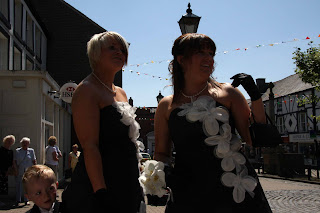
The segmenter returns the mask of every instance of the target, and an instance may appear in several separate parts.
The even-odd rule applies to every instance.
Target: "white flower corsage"
[[[253,177],[249,176],[246,167],[244,167],[244,169],[239,173],[237,175],[233,173],[229,172],[224,173],[221,178],[222,183],[226,186],[229,187],[234,187],[233,192],[233,198],[236,203],[241,203],[245,198],[245,193],[246,191],[251,195],[249,196],[254,197],[254,193],[253,191],[257,185],[257,181]]]
[[[167,193],[166,189],[165,174],[163,170],[164,170],[164,165],[162,162],[153,160],[149,160],[145,162],[145,163],[143,172],[139,178],[140,185],[141,185],[145,194],[158,195],[156,196],[161,197]]]

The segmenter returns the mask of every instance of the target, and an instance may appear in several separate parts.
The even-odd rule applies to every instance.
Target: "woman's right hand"
[[[94,198],[94,205],[95,211],[93,212],[102,212],[106,210],[104,209],[114,209],[106,206],[114,205],[113,197],[111,193],[105,188],[101,188],[95,192],[93,196]]]

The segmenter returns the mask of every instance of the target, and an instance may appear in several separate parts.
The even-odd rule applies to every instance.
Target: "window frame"
[[[8,17],[5,16],[2,12],[1,10],[0,12],[0,20],[10,29],[11,29],[10,18],[10,1],[8,0],[1,0],[4,2],[6,1],[7,3],[7,11]]]
[[[22,48],[20,48],[15,42],[13,46],[13,52],[12,50],[13,54],[13,69],[14,71],[21,70],[22,70],[22,60],[23,62],[22,57],[23,57],[22,54]],[[20,69],[15,69],[15,48],[17,48],[20,52]]]
[[[298,131],[301,132],[306,132],[308,131],[307,124],[308,123],[307,120],[307,113],[304,111],[302,111],[298,113]],[[302,120],[302,115],[304,115],[303,118],[304,116],[304,121],[303,123]],[[304,122],[304,126],[303,125]]]
[[[9,58],[10,54],[9,56],[10,52],[10,36],[3,30],[1,29],[3,28],[0,28],[0,32],[3,36],[7,38],[7,65],[5,70],[9,70],[9,60],[10,56]],[[1,66],[0,68],[1,70]]]

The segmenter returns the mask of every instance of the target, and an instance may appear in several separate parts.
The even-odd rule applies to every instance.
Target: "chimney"
[[[129,101],[129,103],[132,107],[133,105],[133,100],[130,96]]]
[[[265,82],[265,78],[257,78],[256,81],[257,86],[260,92],[261,93],[265,93],[268,88],[268,84]]]

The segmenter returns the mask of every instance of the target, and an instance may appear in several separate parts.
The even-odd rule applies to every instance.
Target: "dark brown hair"
[[[174,90],[173,102],[177,101],[180,95],[181,90],[184,88],[185,84],[184,74],[181,66],[178,62],[177,58],[181,55],[187,58],[191,57],[195,52],[203,49],[208,48],[213,51],[214,55],[216,52],[216,46],[214,42],[211,38],[204,34],[188,33],[189,34],[184,34],[177,38],[174,43],[172,50],[173,59],[170,63],[168,68],[172,76],[172,82]],[[219,84],[211,78],[208,81],[214,86],[219,86]]]

